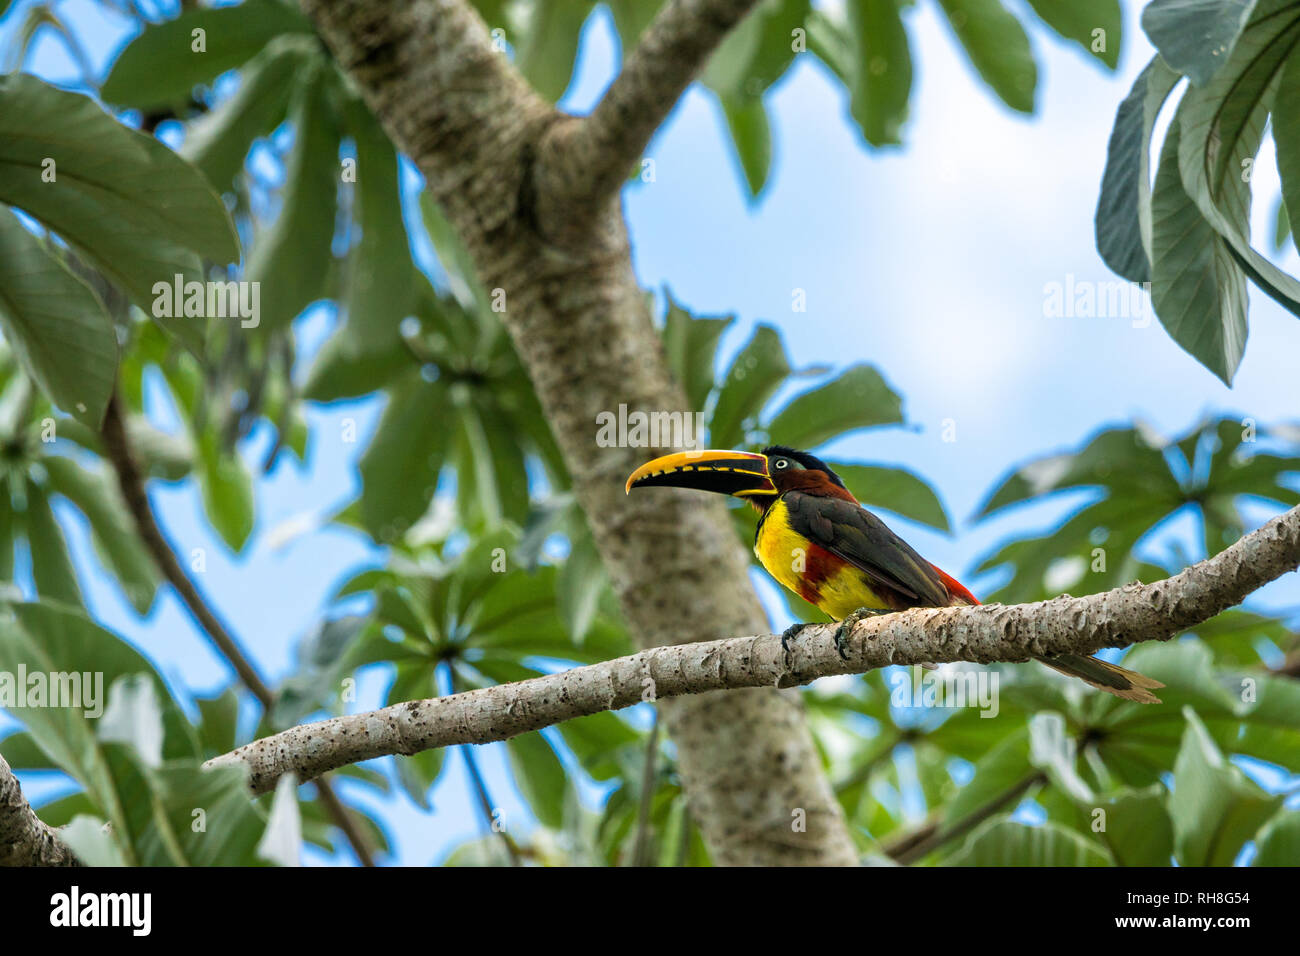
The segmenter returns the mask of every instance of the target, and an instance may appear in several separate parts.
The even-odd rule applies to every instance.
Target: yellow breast
[[[785,501],[779,500],[770,506],[758,532],[754,550],[761,564],[777,581],[836,620],[844,618],[861,607],[883,609],[888,607],[870,587],[868,578],[862,571],[810,541],[791,527]]]

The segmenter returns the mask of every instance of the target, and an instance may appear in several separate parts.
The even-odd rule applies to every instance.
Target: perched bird
[[[770,446],[761,453],[713,450],[678,453],[657,458],[632,472],[625,489],[662,486],[689,488],[731,495],[749,501],[760,513],[753,550],[772,577],[841,624],[834,638],[842,657],[841,639],[854,622],[864,616],[912,608],[975,605],[981,603],[960,582],[927,561],[857,500],[830,467],[815,456],[783,446]],[[1036,658],[1048,666],[1121,698],[1146,703],[1160,703],[1151,690],[1165,685],[1151,678],[1093,657],[1064,655]],[[782,637],[783,647],[806,624],[789,628]]]

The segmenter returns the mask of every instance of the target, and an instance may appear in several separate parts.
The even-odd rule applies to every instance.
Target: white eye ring
[[[778,459],[773,466],[777,469],[783,469],[787,467],[788,463],[785,459]]]

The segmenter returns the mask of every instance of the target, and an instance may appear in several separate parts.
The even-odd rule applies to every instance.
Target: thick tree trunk
[[[470,251],[483,283],[505,295],[505,320],[573,476],[574,488],[635,637],[645,647],[681,640],[682,620],[691,622],[694,641],[764,632],[767,622],[747,576],[748,563],[720,502],[689,495],[624,496],[623,480],[652,450],[597,447],[596,414],[624,405],[646,411],[685,411],[685,397],[671,376],[642,291],[635,280],[618,195],[574,196],[572,169],[589,157],[573,155],[572,141],[581,121],[561,115],[535,96],[501,53],[492,52],[485,27],[471,8],[451,0],[305,0],[303,6],[394,141],[424,173],[429,188]],[[691,810],[719,865],[854,864],[856,852],[808,731],[798,693],[770,688],[706,694],[659,703],[667,730],[675,742]],[[593,168],[609,157],[592,155]]]

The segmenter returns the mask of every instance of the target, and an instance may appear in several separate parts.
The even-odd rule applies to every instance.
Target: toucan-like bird
[[[863,616],[919,607],[945,607],[981,603],[960,582],[927,561],[859,502],[827,464],[810,454],[782,446],[771,446],[758,453],[712,450],[677,453],[657,458],[632,472],[625,489],[662,486],[689,488],[726,494],[748,500],[760,513],[753,549],[766,570],[782,584],[842,624],[834,638],[842,657],[841,639],[850,625]],[[1065,655],[1038,659],[1054,669],[1122,698],[1145,703],[1160,702],[1151,690],[1165,685],[1138,673],[1088,656]],[[795,625],[783,634],[783,645],[805,625]]]

